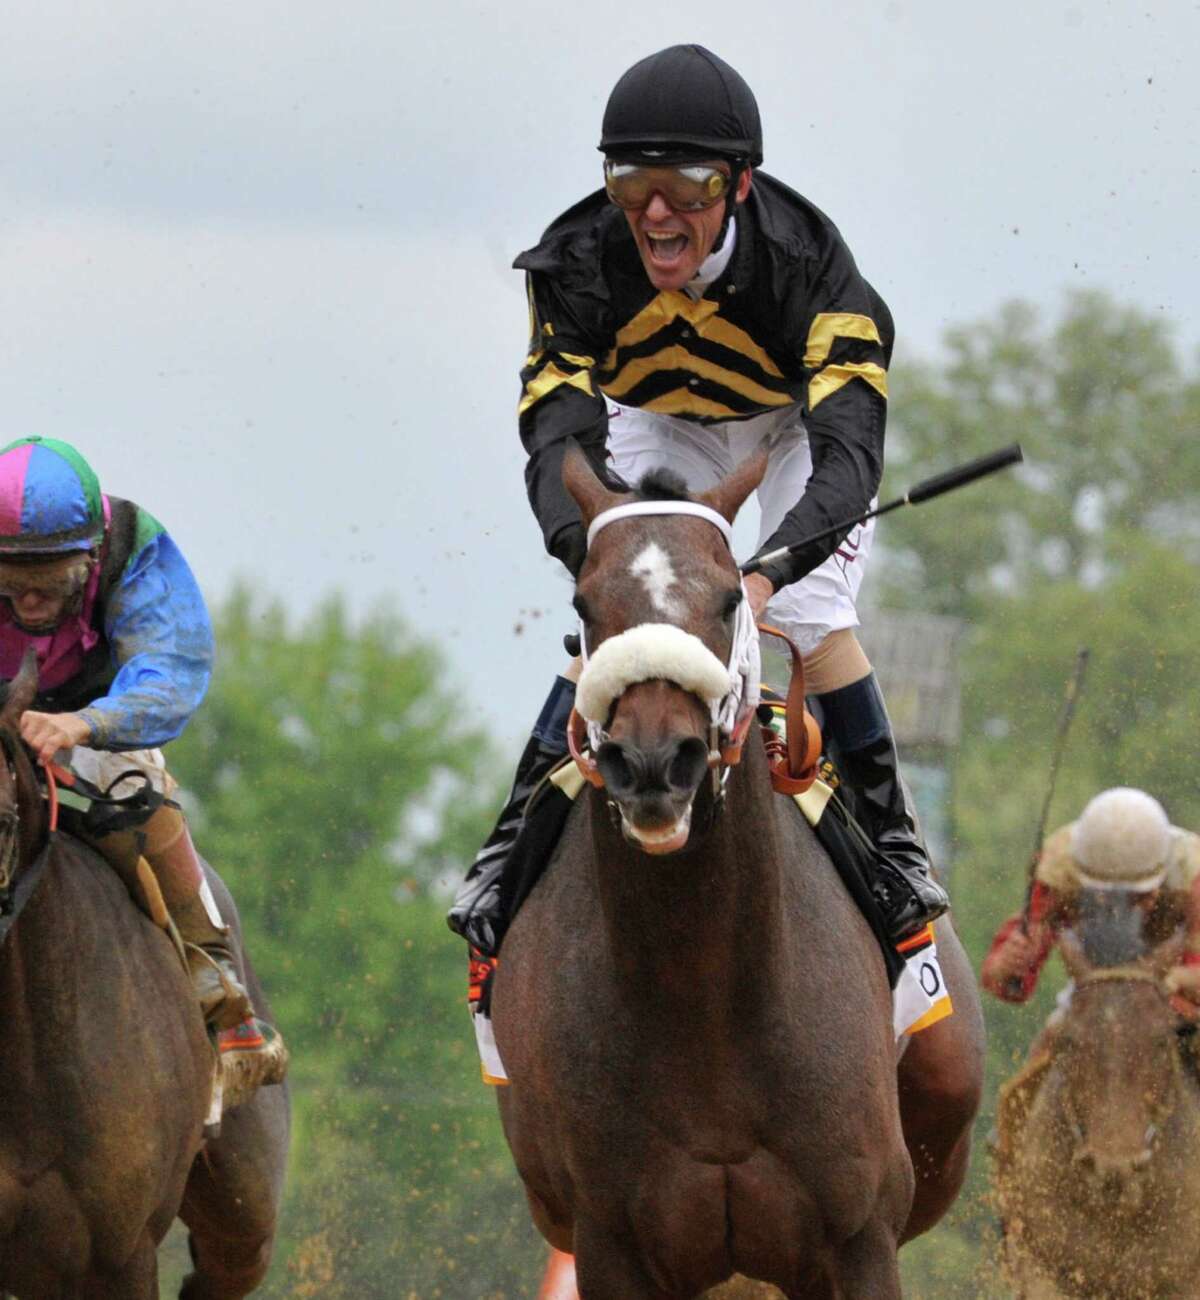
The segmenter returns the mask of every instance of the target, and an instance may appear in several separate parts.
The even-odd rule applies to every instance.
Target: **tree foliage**
[[[247,941],[293,1055],[294,1138],[282,1238],[264,1296],[376,1297],[513,1295],[540,1256],[495,1115],[494,1097],[481,1085],[465,1004],[465,947],[444,925],[445,904],[430,888],[448,868],[459,875],[481,841],[497,784],[485,737],[463,727],[432,648],[415,643],[396,619],[381,612],[355,627],[338,601],[329,601],[301,626],[292,626],[282,609],[240,589],[225,602],[216,620],[220,659],[208,701],[170,755],[184,786],[198,845],[229,883],[240,908]]]
[[[1046,328],[1028,305],[1012,303],[994,320],[950,331],[945,365],[918,364],[896,374],[890,440],[890,490],[899,491],[931,472],[1009,441],[1023,442],[1026,465],[885,523],[883,552],[875,574],[888,604],[958,615],[969,624],[963,663],[963,732],[953,765],[955,847],[952,883],[957,923],[977,969],[1000,922],[1020,906],[1045,796],[1055,728],[1078,647],[1089,646],[1091,658],[1050,811],[1048,830],[1073,818],[1091,795],[1117,783],[1144,787],[1162,800],[1176,824],[1200,828],[1199,747],[1193,702],[1200,692],[1200,551],[1199,376],[1184,371],[1163,321],[1094,293],[1071,297],[1060,320]],[[987,1090],[970,1181],[949,1223],[906,1252],[910,1292],[930,1299],[1006,1293],[998,1282],[985,1150],[997,1085],[1017,1068],[1065,978],[1053,961],[1031,1005],[1016,1009],[984,996],[989,1035]]]
[[[1048,327],[1028,303],[1010,302],[994,319],[948,330],[945,360],[913,362],[894,371],[884,495],[900,494],[917,479],[1010,442],[1021,442],[1027,463],[1014,471],[889,519],[880,529],[886,560],[878,564],[890,604],[973,618],[983,615],[997,598],[1013,596],[1043,581],[1095,587],[1120,574],[1152,539],[1200,559],[1200,441],[1194,435],[1200,416],[1200,376],[1184,374],[1165,321],[1091,291],[1070,296],[1060,319]]]

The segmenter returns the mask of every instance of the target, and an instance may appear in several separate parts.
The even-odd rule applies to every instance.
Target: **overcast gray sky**
[[[614,79],[635,59],[678,40],[705,43],[740,70],[757,93],[765,126],[766,167],[827,210],[894,311],[903,353],[935,356],[944,326],[987,314],[1014,295],[1056,311],[1066,288],[1095,285],[1167,317],[1189,351],[1200,338],[1200,178],[1198,172],[1200,5],[1189,0],[1048,3],[863,0],[849,6],[746,1],[575,6],[518,0],[508,4],[263,1],[250,5],[108,1],[52,5],[6,4],[0,92],[0,433],[63,436],[92,457],[107,488],[139,500],[168,524],[214,600],[242,573],[304,611],[320,593],[342,587],[359,610],[390,597],[415,630],[447,646],[459,696],[472,680],[479,720],[510,741],[536,713],[569,621],[567,582],[545,556],[524,496],[514,403],[527,323],[520,278],[508,265],[556,214],[599,183],[599,116]]]

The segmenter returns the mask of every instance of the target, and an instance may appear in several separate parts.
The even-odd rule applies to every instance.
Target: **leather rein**
[[[49,811],[46,842],[23,870],[19,870],[20,836],[20,813],[16,806],[0,814],[0,946],[4,943],[12,927],[37,886],[49,857],[57,821],[57,793],[51,765],[43,765],[46,771]],[[7,732],[0,729],[0,744],[9,778],[16,789],[18,781],[15,745],[20,744]]]

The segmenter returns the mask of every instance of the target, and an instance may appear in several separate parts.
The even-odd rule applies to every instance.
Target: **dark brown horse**
[[[260,1281],[273,1232],[286,1131],[286,1096],[276,1087],[225,1117],[222,1138],[201,1152],[215,1059],[186,974],[168,938],[140,912],[114,870],[83,844],[61,831],[49,836],[46,814],[27,752],[17,737],[18,722],[37,688],[32,660],[10,686],[0,716],[0,872],[29,894],[0,947],[0,997],[5,1027],[0,1039],[0,1289],[24,1300],[147,1300],[158,1295],[156,1248],[183,1204],[199,1265],[181,1293],[195,1300],[242,1297]]]
[[[189,1244],[195,1270],[184,1282],[180,1300],[237,1300],[251,1293],[265,1277],[272,1256],[284,1186],[290,1138],[290,1099],[287,1081],[257,1090],[250,1100],[223,1113],[219,1137],[208,1142],[191,1167],[179,1216],[189,1229]],[[241,976],[259,1014],[271,1021],[271,1009],[244,946],[236,908],[223,880],[205,863],[207,874],[221,913],[233,926]]]
[[[929,1163],[925,1210],[914,1210],[914,1175],[902,1124],[888,982],[876,941],[795,805],[771,791],[764,749],[752,735],[717,801],[709,707],[664,669],[659,676],[627,685],[614,699],[596,757],[607,788],[578,800],[550,868],[513,923],[501,953],[492,1006],[497,1042],[512,1084],[498,1092],[503,1124],[538,1227],[552,1246],[575,1255],[579,1293],[587,1300],[685,1300],[737,1274],[771,1283],[789,1297],[898,1297],[897,1248],[919,1212],[932,1222],[956,1192],[962,1168],[933,1173],[966,1153],[961,1123],[952,1115]],[[631,628],[670,621],[726,663],[741,594],[738,572],[722,530],[703,517],[656,515],[620,519],[596,533],[578,584],[577,600],[591,653]],[[573,453],[563,475],[587,522],[630,498],[609,493]],[[730,521],[762,475],[760,459],[697,499]]]
[[[1191,1055],[1180,1051],[1179,1020],[1161,980],[1179,951],[1168,946],[1147,959],[1093,966],[1083,948],[1068,939],[1062,951],[1076,983],[1063,1022],[1048,1034],[1050,1045],[1001,1094],[996,1179],[997,1197],[1005,1227],[1005,1254],[1017,1294],[1029,1300],[1072,1297],[1076,1300],[1193,1300],[1200,1295],[1200,1240],[1193,1228],[1200,1199],[1200,1092]]]

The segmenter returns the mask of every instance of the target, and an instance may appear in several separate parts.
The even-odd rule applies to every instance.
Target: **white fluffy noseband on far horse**
[[[603,729],[614,701],[630,686],[647,680],[666,679],[701,698],[709,708],[712,725],[726,736],[731,735],[739,718],[758,705],[761,673],[758,631],[743,585],[743,598],[736,611],[733,640],[728,664],[724,664],[697,636],[669,623],[643,623],[603,642],[591,657],[588,653],[585,630],[581,627],[581,645],[585,666],[577,687],[576,707],[588,724],[589,743],[594,753],[606,737]],[[643,515],[695,515],[718,527],[729,544],[733,529],[722,515],[698,502],[666,500],[630,502],[597,515],[588,530],[589,546],[598,530],[621,518]]]

